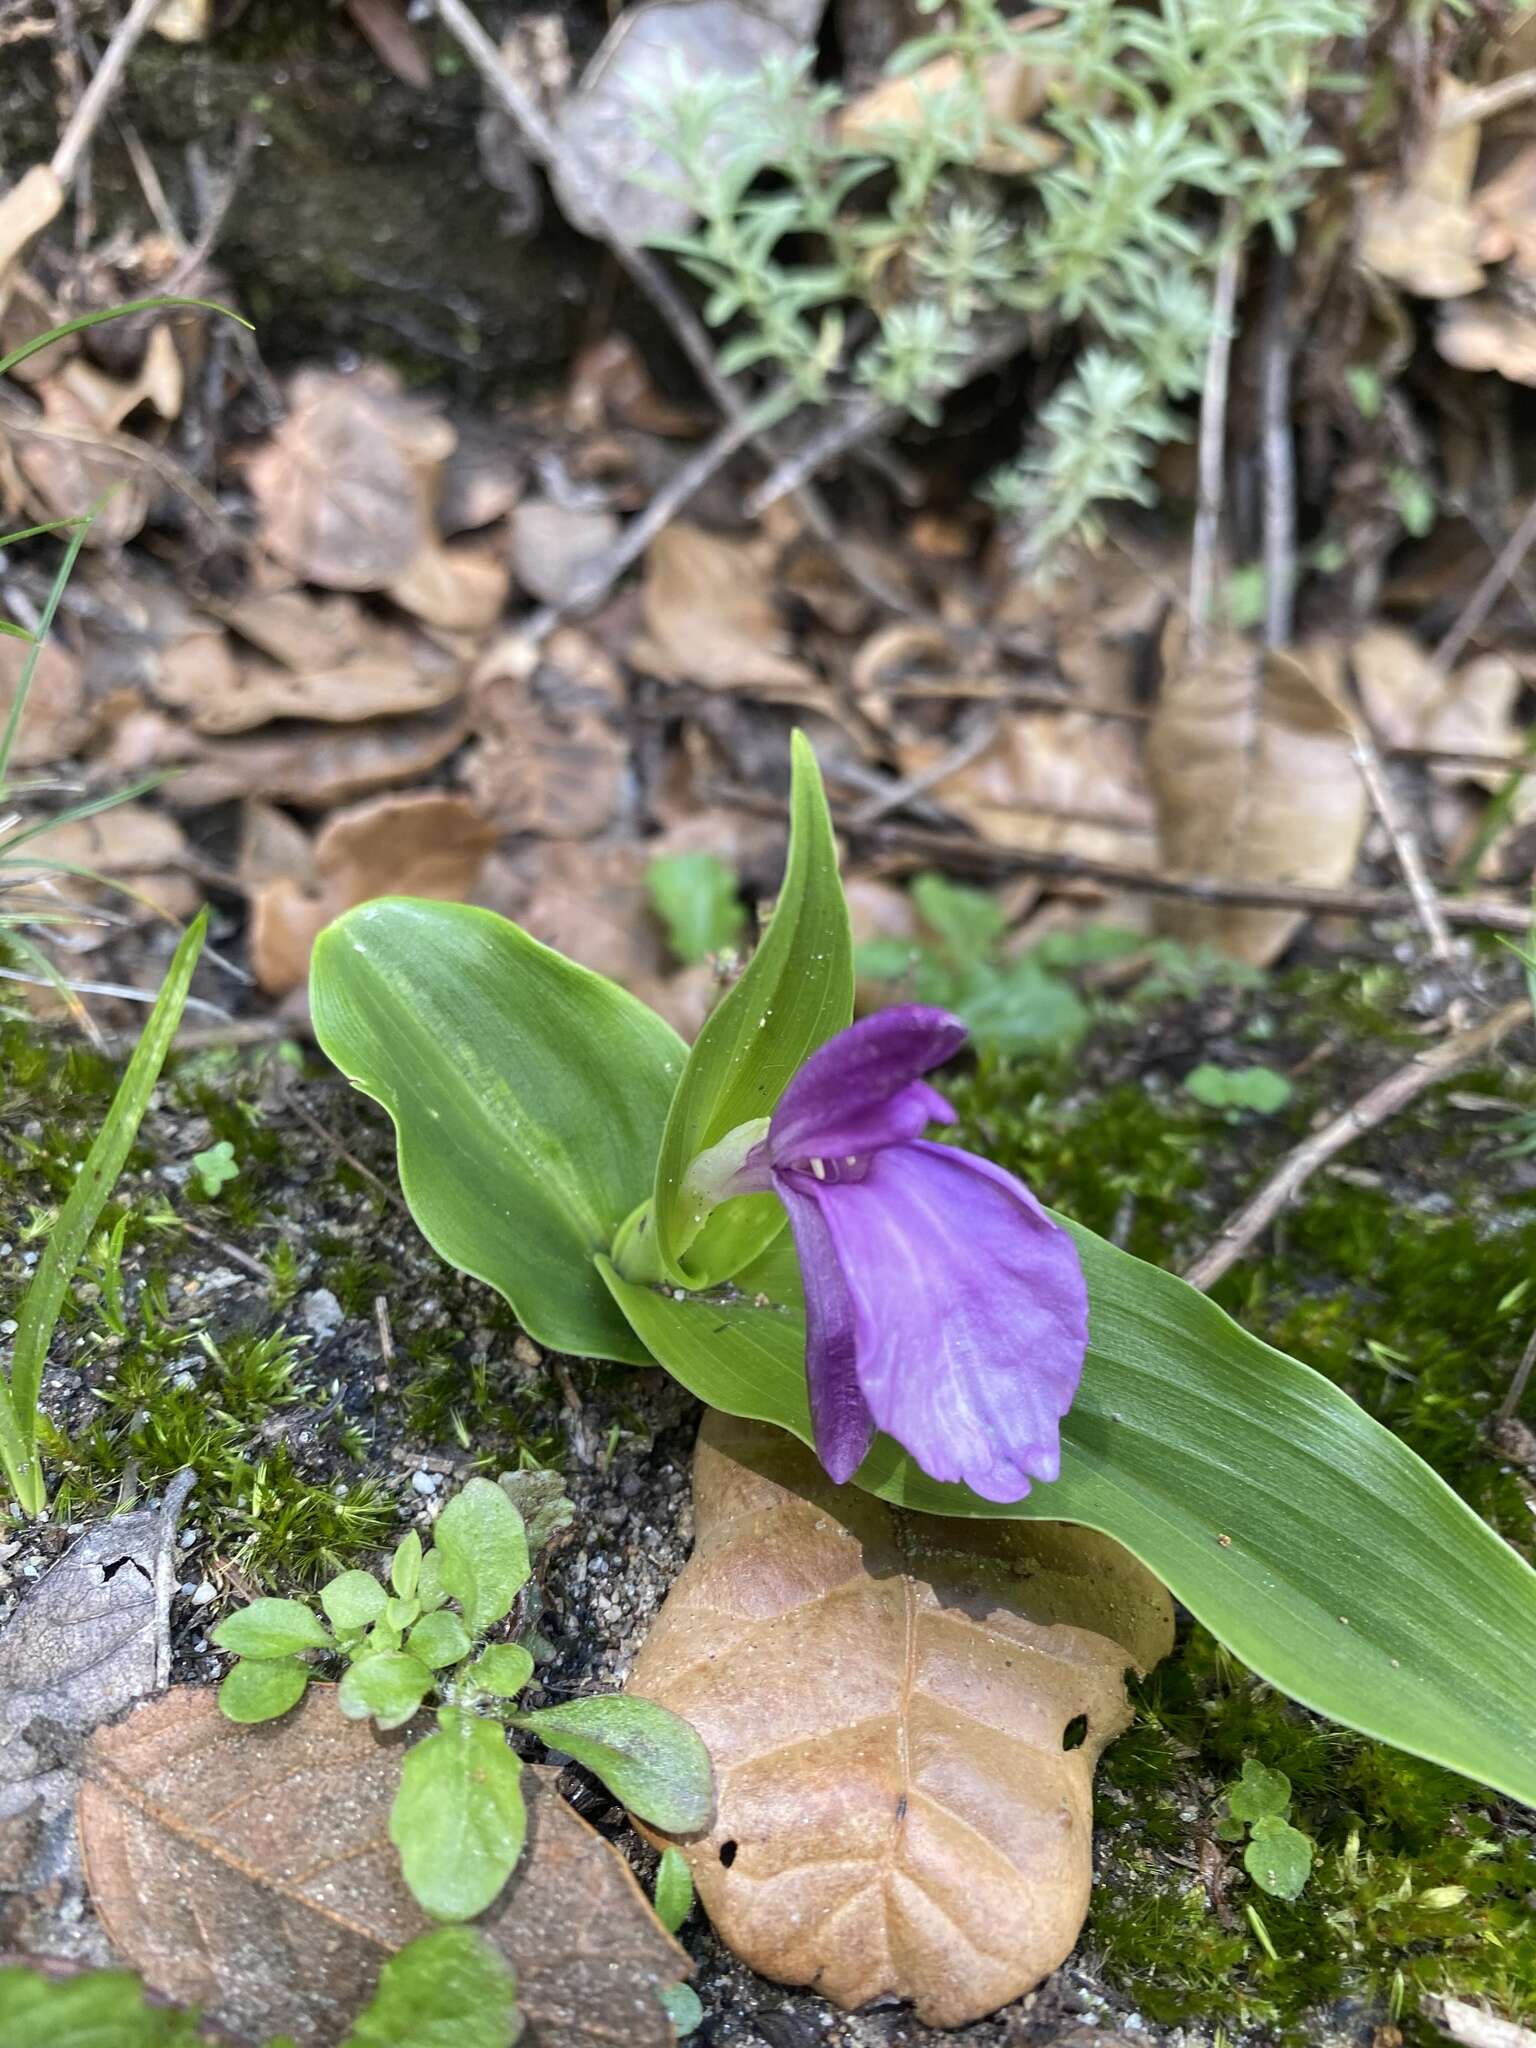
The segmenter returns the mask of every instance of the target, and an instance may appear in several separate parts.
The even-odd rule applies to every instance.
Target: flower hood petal
[[[955,1120],[947,1103],[918,1078],[954,1055],[967,1035],[962,1021],[941,1009],[911,1005],[886,1009],[856,1023],[813,1053],[788,1085],[771,1119],[768,1143],[770,1157],[777,1167],[808,1159],[855,1156],[918,1137],[930,1122]]]
[[[1054,1481],[1060,1468],[1059,1424],[1077,1390],[1087,1343],[1087,1292],[1075,1246],[1012,1174],[959,1148],[916,1141],[873,1154],[864,1177],[828,1188],[818,1205],[853,1307],[857,1380],[874,1421],[936,1479],[962,1482],[985,1499],[1008,1503],[1026,1496],[1032,1480]]]
[[[808,1391],[817,1455],[834,1483],[842,1484],[852,1477],[869,1448],[875,1425],[857,1380],[855,1364],[856,1331],[854,1306],[816,1193],[780,1186],[796,1245],[806,1302],[806,1354]]]

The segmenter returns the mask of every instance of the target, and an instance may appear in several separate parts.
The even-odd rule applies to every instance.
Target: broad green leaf
[[[420,1615],[421,1607],[418,1598],[403,1598],[391,1595],[385,1602],[379,1627],[399,1635],[413,1625]]]
[[[343,2048],[492,2048],[512,2048],[522,2030],[516,2002],[516,1976],[509,1963],[483,1935],[466,1927],[448,1925],[405,1946],[383,1966],[371,2004],[355,2023]]]
[[[785,1213],[772,1195],[756,1196],[722,1205],[703,1221],[683,1186],[691,1161],[739,1126],[769,1114],[806,1057],[851,1022],[854,980],[848,915],[838,874],[836,845],[814,754],[802,733],[794,735],[789,858],[780,895],[764,935],[740,980],[709,1017],[691,1051],[668,1116],[656,1169],[653,1220],[661,1268],[683,1286],[710,1286],[731,1277],[782,1230]]]
[[[391,1561],[389,1575],[393,1592],[403,1600],[409,1601],[417,1595],[423,1553],[420,1535],[413,1529],[400,1541]]]
[[[400,1853],[406,1884],[426,1912],[443,1921],[472,1919],[492,1903],[516,1865],[526,1833],[526,1814],[520,1786],[520,1765],[498,1724],[455,1709],[441,1709],[438,1730],[409,1750],[403,1762],[401,1786],[391,1810],[390,1838]]]
[[[385,1612],[386,1596],[384,1589],[370,1573],[360,1570],[343,1572],[320,1591],[320,1602],[333,1626],[339,1630],[350,1631],[365,1628]]]
[[[533,1674],[534,1660],[530,1652],[520,1644],[512,1643],[489,1644],[464,1674],[466,1681],[500,1698],[514,1698],[523,1691]]]
[[[702,2004],[690,1985],[682,1983],[660,1987],[657,1994],[673,2025],[679,2039],[686,2038],[698,2028],[704,2017]]]
[[[203,2038],[192,2014],[146,2004],[140,1979],[126,1971],[90,1971],[57,1980],[25,1965],[0,1967],[0,2040],[6,2048],[197,2048]]]
[[[220,1685],[217,1702],[226,1718],[241,1724],[255,1724],[275,1719],[290,1710],[303,1696],[313,1673],[308,1666],[291,1657],[286,1659],[243,1659],[234,1664]]]
[[[1232,1817],[1240,1821],[1255,1822],[1267,1816],[1285,1816],[1291,1801],[1291,1784],[1286,1774],[1267,1766],[1255,1759],[1244,1760],[1240,1779],[1228,1795],[1227,1805]]]
[[[690,1834],[707,1826],[713,1810],[713,1775],[707,1750],[691,1724],[656,1703],[635,1695],[617,1694],[576,1700],[514,1716],[513,1722],[593,1771],[630,1811],[669,1833]]]
[[[669,1845],[662,1852],[655,1881],[654,1903],[657,1916],[669,1933],[676,1933],[694,1907],[694,1888],[691,1873],[686,1857],[676,1847]]]
[[[328,1649],[334,1646],[329,1633],[310,1609],[301,1602],[285,1599],[261,1598],[227,1616],[212,1632],[211,1639],[216,1647],[239,1656],[253,1659],[282,1658],[307,1649]]]
[[[329,926],[314,947],[311,989],[315,1034],[332,1062],[386,1109],[397,1129],[401,1186],[417,1224],[444,1259],[501,1291],[533,1338],[553,1349],[638,1363],[647,1361],[592,1271],[591,1253],[610,1246],[619,1225],[649,1195],[658,1145],[686,1049],[670,1027],[626,991],[542,946],[509,921],[471,906],[395,898],[367,902]]]
[[[337,1703],[343,1715],[352,1720],[372,1719],[382,1731],[403,1726],[413,1718],[433,1684],[431,1669],[415,1655],[401,1650],[385,1650],[358,1658],[343,1675],[337,1691]]]
[[[445,1505],[434,1526],[434,1549],[444,1591],[458,1602],[471,1635],[479,1635],[505,1617],[531,1572],[523,1518],[500,1487],[488,1479],[474,1477]]]
[[[910,892],[914,904],[925,925],[942,943],[956,965],[980,964],[993,951],[1007,928],[1007,916],[998,902],[983,890],[952,882],[937,872],[924,872],[913,879]]]
[[[733,871],[714,855],[702,852],[665,855],[650,861],[645,878],[651,899],[666,927],[672,950],[684,964],[695,965],[733,945],[746,922],[746,912],[738,894],[738,881]]]
[[[206,912],[200,914],[178,944],[159,994],[97,1136],[48,1237],[18,1312],[9,1376],[0,1368],[0,1462],[24,1512],[40,1513],[45,1498],[35,1450],[37,1401],[44,1365],[67,1288],[125,1162],[178,1027],[206,931]]]
[[[1269,1895],[1288,1900],[1296,1898],[1304,1888],[1312,1868],[1314,1849],[1313,1840],[1276,1814],[1267,1814],[1254,1823],[1251,1839],[1243,1855],[1245,1869],[1259,1887]]]
[[[459,1662],[470,1652],[471,1640],[462,1622],[447,1609],[440,1609],[426,1616],[412,1628],[406,1642],[407,1652],[435,1671]]]
[[[1230,1069],[1205,1061],[1186,1074],[1183,1085],[1188,1094],[1205,1106],[1226,1109],[1247,1109],[1266,1114],[1273,1113],[1287,1105],[1293,1092],[1292,1084],[1285,1076],[1271,1068],[1259,1065]]]
[[[1063,1426],[1063,1476],[1009,1508],[928,1479],[888,1439],[877,1438],[856,1482],[887,1500],[926,1512],[1071,1520],[1102,1530],[1129,1548],[1252,1670],[1314,1710],[1536,1805],[1536,1574],[1410,1450],[1323,1377],[1243,1331],[1217,1306],[1179,1280],[1070,1223],[1089,1283],[1091,1345],[1080,1393]],[[727,1412],[775,1423],[810,1443],[802,1320],[791,1311],[685,1299],[624,1282],[602,1261],[610,1285],[653,1355],[698,1397]]]

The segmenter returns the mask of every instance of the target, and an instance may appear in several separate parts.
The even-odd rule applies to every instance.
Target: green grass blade
[[[37,665],[70,576],[94,517],[94,512],[77,523],[55,576],[37,629],[17,683],[3,734],[0,738],[0,791],[4,790],[12,751]]]
[[[0,375],[3,375],[53,343],[96,325],[141,312],[171,308],[190,308],[211,311],[233,320],[250,331],[254,331],[253,323],[217,302],[182,296],[151,296],[121,304],[77,317],[43,332],[0,359]]]
[[[10,1376],[8,1432],[0,1410],[0,1452],[5,1451],[4,1436],[18,1434],[23,1452],[20,1472],[6,1455],[7,1471],[24,1507],[40,1501],[41,1490],[35,1464],[36,1406],[46,1357],[66,1289],[122,1169],[177,1029],[206,932],[207,912],[201,913],[178,946],[157,1000],[101,1128],[53,1230],[20,1308]]]

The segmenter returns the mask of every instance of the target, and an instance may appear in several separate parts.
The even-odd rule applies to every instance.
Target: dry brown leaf
[[[58,324],[58,309],[28,271],[13,268],[8,280],[0,263],[0,354],[9,354]],[[64,336],[17,364],[8,374],[18,382],[32,387],[49,379],[79,350],[79,336]]]
[[[1016,132],[990,140],[974,160],[979,168],[999,176],[1026,175],[1058,160],[1066,148],[1062,139],[1047,129],[1029,125],[1046,105],[1057,67],[1027,62],[1017,53],[999,53],[982,60],[981,81],[985,109],[993,124]],[[933,100],[966,82],[964,61],[957,55],[936,58],[909,75],[887,78],[849,103],[837,120],[839,139],[848,148],[879,147],[883,136],[920,127],[931,119],[926,109]]]
[[[269,993],[283,995],[306,980],[312,943],[326,924],[350,907],[387,893],[460,901],[472,893],[497,834],[467,798],[434,790],[381,796],[329,817],[310,850],[306,844],[295,874],[271,874],[254,889],[250,950],[259,985]],[[241,862],[247,872],[282,857],[266,806],[257,812],[253,837]]]
[[[103,437],[113,432],[99,408],[113,409],[121,387],[76,359],[35,388],[43,411],[36,431],[16,419],[0,427],[0,441],[10,441],[17,467],[29,486],[41,518],[68,518],[101,502],[85,541],[92,548],[115,548],[134,536],[144,523],[150,501],[145,466],[120,449],[107,446]]]
[[[713,1832],[682,1844],[704,1907],[726,1944],[765,1976],[814,1986],[845,2009],[885,1995],[912,1999],[925,2023],[960,2027],[1032,1988],[1071,1951],[1089,1903],[1092,1770],[1104,1746],[1130,1722],[1123,1671],[1150,1668],[1173,1646],[1172,1603],[1153,1576],[1105,1536],[1059,1524],[961,1521],[900,1513],[853,1487],[834,1488],[805,1447],[763,1425],[706,1413],[694,1461],[696,1549],[637,1659],[632,1688],[688,1716],[709,1746],[719,1791]]]
[[[201,900],[199,889],[181,867],[189,852],[184,832],[174,818],[158,807],[132,802],[115,805],[86,818],[61,821],[30,843],[37,860],[81,868],[135,892],[130,898],[117,889],[100,891],[84,878],[60,873],[56,883],[61,894],[77,902],[84,896],[102,901],[119,914],[136,913],[146,919],[158,914],[178,920],[192,915]],[[75,934],[73,944],[83,944],[83,934]]]
[[[85,707],[80,663],[56,640],[49,639],[41,649],[11,758],[14,767],[34,767],[54,763],[70,755],[90,736],[93,722]],[[28,644],[10,635],[0,636],[0,731],[8,719],[29,649]]]
[[[1423,154],[1404,185],[1382,175],[1365,181],[1359,254],[1366,266],[1421,297],[1455,299],[1480,289],[1484,274],[1477,256],[1481,223],[1470,196],[1481,140],[1480,125],[1469,120],[1453,127],[1433,129]],[[1448,111],[1469,90],[1447,76],[1441,82],[1440,111]]]
[[[564,422],[569,432],[580,435],[596,434],[612,422],[661,437],[693,438],[703,429],[699,410],[675,405],[657,387],[639,349],[626,334],[609,333],[580,351],[573,363],[563,402]]]
[[[1145,867],[1152,859],[1154,815],[1144,764],[1131,728],[1086,713],[1038,711],[1004,716],[991,743],[976,757],[930,786],[928,793],[994,844]],[[898,745],[897,755],[903,776],[918,775],[935,766],[953,746],[950,738],[915,740]]]
[[[1441,309],[1435,328],[1435,346],[1442,358],[1455,367],[1471,371],[1491,371],[1524,385],[1536,385],[1536,320],[1516,302],[1496,292],[1485,292]]]
[[[1350,663],[1372,731],[1382,745],[1391,748],[1422,746],[1426,723],[1447,698],[1448,679],[1413,636],[1395,627],[1380,625],[1368,629],[1350,648]]]
[[[56,218],[64,203],[64,188],[55,173],[45,164],[39,163],[30,168],[0,199],[0,294],[4,288],[8,273],[36,236]]]
[[[453,706],[444,712],[365,723],[348,728],[296,723],[277,734],[202,740],[185,771],[166,784],[165,797],[178,809],[193,810],[254,796],[291,803],[300,808],[326,809],[380,790],[418,781],[456,750],[467,730],[462,711]]]
[[[454,446],[453,430],[444,421],[401,395],[397,379],[376,367],[349,377],[316,370],[302,371],[293,381],[290,413],[275,435],[251,460],[247,474],[262,516],[263,540],[274,555],[306,579],[338,590],[380,590],[408,571],[422,551],[436,541],[431,516],[435,476]]]
[[[423,550],[405,573],[389,586],[389,594],[397,604],[429,625],[451,632],[482,632],[496,624],[505,607],[511,583],[510,571],[498,556],[485,547],[469,546],[431,546]]]
[[[491,861],[476,899],[521,923],[535,938],[636,991],[665,976],[670,963],[658,927],[650,914],[645,878],[650,849],[634,844],[544,840],[513,856]]]
[[[611,548],[620,530],[616,515],[602,508],[578,508],[535,497],[517,504],[510,517],[512,567],[520,587],[542,603],[563,605],[580,589],[585,571]]]
[[[647,638],[630,650],[636,666],[667,679],[721,689],[753,689],[815,699],[825,693],[814,671],[788,653],[788,633],[774,606],[771,580],[772,558],[761,542],[729,539],[682,521],[674,521],[652,544],[646,555],[643,602]]]
[[[209,33],[211,0],[165,0],[151,22],[152,29],[166,40],[181,44],[204,40]]]
[[[1147,763],[1158,805],[1160,852],[1169,873],[1248,882],[1278,882],[1336,888],[1349,882],[1367,818],[1367,796],[1353,756],[1336,651],[1322,644],[1293,653],[1261,653],[1235,637],[1217,646],[1205,662],[1193,665],[1176,652],[1167,665],[1162,695],[1148,738]],[[1298,912],[1187,903],[1159,907],[1159,928],[1188,943],[1205,943],[1252,965],[1267,965],[1281,952],[1302,920]]]
[[[1501,654],[1494,653],[1475,658],[1450,679],[1442,700],[1427,717],[1421,729],[1421,744],[1440,751],[1513,755],[1522,750],[1524,739],[1513,715],[1521,692],[1521,677],[1513,661]],[[1476,781],[1489,790],[1499,790],[1508,777],[1502,768],[1463,769],[1447,764],[1434,772],[1443,779]],[[1521,791],[1528,799],[1536,796],[1526,783]]]
[[[337,2042],[368,1997],[388,1955],[430,1926],[404,1887],[386,1829],[405,1741],[340,1716],[331,1688],[316,1686],[300,1706],[276,1722],[244,1728],[223,1717],[212,1689],[176,1688],[91,1739],[78,1809],[82,1845],[93,1902],[115,1946],[159,1994],[204,2008],[220,2026],[263,2040],[272,2029],[289,2033],[305,2048]],[[557,1796],[550,1771],[524,1772],[529,1844],[508,1888],[477,1924],[513,1963],[525,2022],[522,2048],[672,2048],[674,2036],[656,1991],[688,1973],[688,1960],[659,1926],[624,1861]]]
[[[514,638],[495,649],[476,677],[474,708],[478,739],[463,761],[462,778],[485,814],[509,830],[560,839],[590,838],[608,826],[618,813],[630,767],[628,744],[591,702],[588,688],[565,689],[566,671],[558,658],[562,650],[584,664],[587,674],[599,673],[585,653],[603,662],[601,651],[578,635],[556,635],[547,650],[548,659],[529,674],[530,651]]]

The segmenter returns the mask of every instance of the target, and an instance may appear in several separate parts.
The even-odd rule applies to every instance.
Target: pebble
[[[419,1495],[429,1496],[436,1492],[441,1483],[439,1476],[418,1468],[411,1474],[411,1485]]]
[[[199,1582],[189,1597],[193,1607],[203,1607],[212,1602],[216,1596],[216,1590],[211,1581],[206,1578]]]
[[[319,1341],[325,1341],[334,1336],[345,1321],[344,1312],[335,1294],[330,1289],[318,1288],[302,1296],[298,1304],[300,1319],[306,1329]]]

